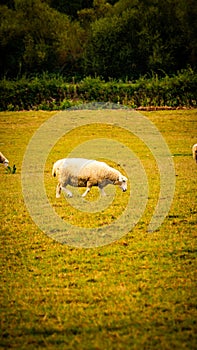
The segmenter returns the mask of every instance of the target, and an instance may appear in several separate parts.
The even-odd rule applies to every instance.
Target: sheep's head
[[[0,151],[0,163],[1,163],[6,167],[8,167],[9,161]]]
[[[125,176],[121,175],[120,175],[118,179],[118,184],[119,186],[122,190],[124,193],[127,189],[127,182],[128,180]]]

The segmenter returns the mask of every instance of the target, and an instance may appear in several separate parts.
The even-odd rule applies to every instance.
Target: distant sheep
[[[0,163],[4,164],[5,167],[7,167],[9,163],[8,159],[0,152]]]
[[[72,192],[65,187],[68,185],[75,187],[86,187],[86,189],[82,196],[85,197],[92,187],[92,186],[96,186],[100,189],[101,195],[105,196],[104,187],[109,184],[118,185],[124,193],[127,189],[127,178],[124,176],[117,170],[107,165],[106,163],[94,160],[90,160],[81,158],[67,158],[58,160],[53,166],[52,176],[58,176],[58,184],[56,190],[56,198],[60,197],[61,190],[65,192],[69,197],[72,197]]]
[[[192,148],[192,151],[193,157],[197,164],[197,144],[194,144]]]

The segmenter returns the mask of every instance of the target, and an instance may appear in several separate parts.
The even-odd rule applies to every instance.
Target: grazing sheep
[[[192,148],[193,157],[197,164],[197,144],[194,144]]]
[[[7,167],[9,163],[8,159],[0,152],[0,163],[4,164],[5,167]]]
[[[127,178],[124,176],[117,170],[109,166],[105,163],[94,160],[90,160],[81,158],[67,158],[58,160],[53,166],[52,176],[58,176],[58,184],[56,190],[56,198],[60,197],[61,190],[65,192],[69,197],[72,197],[72,192],[65,187],[68,185],[75,187],[86,187],[86,190],[81,197],[85,197],[92,187],[93,186],[98,186],[102,195],[105,196],[106,195],[103,188],[109,184],[118,185],[124,193],[127,189]]]

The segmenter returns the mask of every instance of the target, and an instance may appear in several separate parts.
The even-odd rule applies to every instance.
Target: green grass
[[[45,180],[46,190],[49,200],[58,214],[75,225],[85,226],[102,225],[110,222],[120,215],[122,209],[126,205],[129,193],[123,194],[117,189],[114,200],[110,207],[100,215],[81,213],[68,204],[63,197],[55,199],[56,179],[51,179],[51,165],[63,152],[66,154],[83,141],[94,139],[95,135],[101,137],[115,137],[134,150],[145,168],[150,188],[148,203],[143,216],[133,230],[119,240],[109,245],[92,249],[77,248],[60,244],[40,231],[31,218],[24,203],[21,185],[21,171],[23,157],[30,138],[40,125],[55,112],[0,112],[1,128],[1,150],[10,161],[10,166],[16,165],[16,174],[7,173],[1,164],[0,170],[1,192],[1,318],[1,326],[0,349],[74,349],[78,350],[145,349],[196,349],[197,343],[196,278],[197,194],[197,167],[191,155],[191,147],[196,142],[197,128],[197,110],[143,112],[155,124],[164,137],[173,156],[176,174],[176,186],[174,198],[169,214],[159,229],[151,234],[146,231],[158,199],[159,183],[157,167],[149,150],[144,148],[140,141],[115,127],[111,128],[101,125],[99,130],[92,125],[80,129],[59,140],[49,155],[45,169]],[[95,187],[87,197],[93,202],[97,197],[98,191]],[[76,111],[83,116],[87,111]]]

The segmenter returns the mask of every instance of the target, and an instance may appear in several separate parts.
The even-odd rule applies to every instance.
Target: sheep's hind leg
[[[100,192],[101,196],[106,196],[106,194],[103,187],[99,186],[98,185]]]
[[[88,186],[86,190],[83,194],[82,197],[85,197],[87,195],[91,188],[89,187]]]
[[[61,186],[59,183],[56,188],[56,198],[60,198],[61,190]]]

